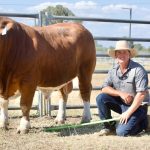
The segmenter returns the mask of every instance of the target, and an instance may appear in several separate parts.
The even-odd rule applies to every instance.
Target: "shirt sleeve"
[[[148,89],[148,75],[144,68],[140,67],[138,67],[137,70],[135,77],[136,92],[140,92],[144,91]]]
[[[101,87],[101,89],[105,87],[109,86],[113,87],[113,84],[111,76],[112,72],[112,71],[111,69],[108,73],[107,77]]]

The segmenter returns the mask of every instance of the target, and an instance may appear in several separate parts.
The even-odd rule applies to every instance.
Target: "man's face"
[[[127,63],[128,62],[130,58],[130,54],[129,50],[117,50],[116,52],[115,50],[115,55],[118,62],[119,63]]]

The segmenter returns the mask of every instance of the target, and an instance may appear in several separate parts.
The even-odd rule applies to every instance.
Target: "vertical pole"
[[[44,115],[47,115],[47,106],[46,108],[47,104],[47,99],[45,99],[45,97],[43,93],[42,92],[43,100],[43,109]]]
[[[129,7],[125,8],[127,7],[121,9],[125,9],[129,10],[129,16],[131,22],[132,19],[132,8],[127,8]],[[131,23],[130,21],[129,28],[129,38],[131,38]],[[128,42],[130,43],[130,47],[133,47],[133,41]]]
[[[48,104],[48,109],[47,107],[48,112],[48,116],[52,117],[51,116],[51,96],[49,96],[48,100],[47,98]]]
[[[41,118],[43,115],[43,100],[41,91],[38,91],[38,100],[39,110],[39,114]]]
[[[131,39],[131,23],[132,22],[130,22],[129,32],[129,36]],[[130,7],[130,21],[131,21],[132,18],[132,9]]]
[[[39,26],[42,26],[42,12],[40,10],[39,17]]]
[[[131,32],[132,34],[131,27],[131,21],[130,23],[129,36],[131,39]],[[130,22],[132,19],[132,8],[130,8]],[[134,47],[133,42],[134,41],[130,41],[130,47],[133,48]]]

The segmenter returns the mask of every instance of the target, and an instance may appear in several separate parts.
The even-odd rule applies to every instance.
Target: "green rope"
[[[115,118],[103,120],[97,121],[86,123],[81,124],[77,124],[69,125],[71,124],[65,125],[64,125],[53,127],[44,128],[44,131],[49,132],[58,132],[64,129],[71,129],[83,127],[93,125],[99,124],[112,121],[117,121],[121,118],[119,117],[117,118]]]

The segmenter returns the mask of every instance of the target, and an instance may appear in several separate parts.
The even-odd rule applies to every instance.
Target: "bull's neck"
[[[1,38],[4,38],[1,40],[3,40],[0,47],[0,94],[5,95],[3,94],[8,92],[6,90],[10,82],[12,74],[13,68],[13,66],[12,68],[13,64],[12,60],[13,54],[11,58],[10,54],[11,56],[10,51],[10,49],[12,45],[10,45],[10,40],[8,40],[8,36],[7,35]]]

